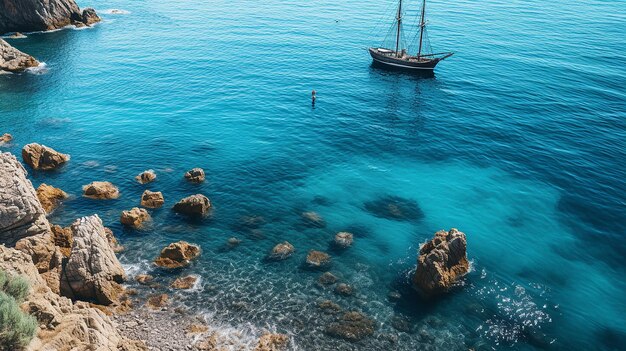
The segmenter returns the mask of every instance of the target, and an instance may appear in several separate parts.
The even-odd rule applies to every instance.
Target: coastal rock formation
[[[46,283],[49,288],[56,294],[60,294],[60,275],[62,267],[62,263],[63,255],[58,247],[54,246],[54,241],[50,233],[46,233],[24,238],[17,242],[15,248],[29,255],[33,263],[38,270],[41,277]]]
[[[205,195],[197,194],[184,198],[174,205],[173,209],[175,212],[190,216],[199,217],[206,216],[211,208],[211,204],[209,199]]]
[[[449,232],[441,231],[436,232],[433,239],[421,246],[419,253],[417,268],[413,278],[413,284],[418,290],[427,296],[447,291],[454,283],[457,279],[469,271],[469,264],[466,254],[466,237],[464,233],[453,228]]]
[[[95,199],[115,199],[119,197],[119,192],[118,188],[111,183],[107,181],[95,181],[91,183],[84,186],[83,187],[84,196]]]
[[[58,205],[60,201],[68,197],[67,193],[62,190],[43,183],[37,188],[36,192],[37,196],[45,211],[48,213],[52,212]]]
[[[13,139],[12,135],[8,133],[6,133],[0,136],[0,146],[2,146],[4,144],[10,143]]]
[[[0,71],[19,72],[32,67],[37,67],[40,63],[34,58],[13,47],[0,37]],[[0,139],[0,145],[7,141]],[[1,138],[4,138],[8,135],[6,134]],[[0,26],[2,26],[1,21],[0,19]],[[2,16],[0,10],[0,18]]]
[[[253,351],[279,351],[286,350],[289,344],[289,337],[284,334],[272,334],[268,333],[261,336],[256,347]]]
[[[193,168],[185,173],[184,176],[187,180],[193,183],[199,183],[204,181],[205,179],[205,173],[203,169],[201,168]]]
[[[286,241],[276,245],[272,250],[269,255],[269,259],[274,260],[283,260],[291,256],[295,250],[293,245]]]
[[[74,0],[6,0],[0,3],[0,34],[10,32],[26,32],[51,30],[63,27],[72,24],[79,26],[90,25],[101,20],[92,8],[87,8],[81,11]]]
[[[49,147],[35,143],[31,143],[24,146],[22,150],[22,157],[24,162],[34,169],[39,170],[52,170],[57,168],[69,161],[70,157],[69,155],[60,153]]]
[[[146,170],[135,177],[135,178],[139,183],[144,184],[149,183],[155,180],[156,179],[156,175],[154,171],[152,170]]]
[[[51,226],[52,236],[53,241],[55,246],[59,248],[64,257],[69,257],[71,250],[73,242],[71,228],[69,227],[64,228],[58,225]]]
[[[337,322],[333,323],[326,329],[326,333],[332,336],[344,339],[352,342],[356,342],[364,338],[373,334],[375,327],[374,321],[363,314],[361,312],[346,312]]]
[[[140,208],[135,207],[129,210],[122,211],[120,219],[121,224],[135,228],[141,228],[144,222],[150,220],[151,218],[149,214],[146,209]]]
[[[190,276],[180,277],[174,280],[170,285],[172,288],[177,289],[189,289],[193,287],[198,280],[199,279],[195,276],[188,275]]]
[[[335,244],[340,247],[342,248],[346,248],[352,245],[353,241],[353,235],[352,233],[344,232],[340,232],[335,235]]]
[[[63,273],[61,284],[61,293],[71,298],[97,302],[104,305],[109,305],[117,300],[122,290],[120,284],[127,278],[123,268],[117,259],[106,238],[106,234],[100,218],[96,215],[77,219],[71,226],[73,243],[71,252]]]
[[[120,245],[118,241],[115,237],[111,229],[107,227],[104,228],[104,229],[107,241],[112,250],[116,253],[124,251],[124,246]]]
[[[26,177],[27,172],[18,160],[11,153],[0,153],[0,243],[10,246],[14,246],[17,241],[25,237],[41,234],[48,233],[50,230],[49,224],[46,218],[46,214],[38,199],[32,184]]]
[[[142,195],[140,205],[147,208],[159,208],[164,204],[164,200],[163,196],[161,192],[153,192],[149,190],[145,190]]]
[[[331,259],[329,255],[323,252],[314,250],[310,250],[306,258],[306,263],[310,266],[316,268],[326,266],[331,263]]]
[[[309,227],[320,228],[326,227],[326,223],[325,221],[318,213],[310,211],[305,212],[301,213],[301,217],[304,225]]]
[[[196,245],[183,241],[178,241],[180,242],[173,243],[164,248],[161,252],[159,256],[155,261],[155,265],[166,268],[177,268],[187,266],[191,260],[197,258],[200,254],[200,247]]]

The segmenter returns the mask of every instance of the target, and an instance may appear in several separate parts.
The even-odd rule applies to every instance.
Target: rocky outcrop
[[[155,261],[155,265],[165,268],[180,268],[189,265],[190,261],[196,258],[200,255],[200,247],[196,245],[183,241],[178,241],[180,242],[172,243],[163,249]]]
[[[283,260],[288,258],[292,255],[295,250],[293,245],[286,241],[276,245],[271,251],[268,257],[269,259],[274,260]]]
[[[71,228],[68,227],[64,228],[58,225],[51,225],[52,233],[52,238],[55,246],[59,248],[61,252],[65,257],[69,257],[71,250],[73,242]]]
[[[140,205],[147,208],[159,208],[164,204],[164,200],[163,196],[161,192],[153,192],[149,190],[145,190],[143,194],[142,195]]]
[[[141,228],[144,222],[152,219],[146,209],[136,207],[129,210],[122,211],[120,222],[124,225],[129,226],[135,228]]]
[[[279,351],[286,350],[289,344],[289,337],[284,334],[273,334],[269,333],[261,336],[256,347],[255,347],[254,351]]]
[[[194,217],[202,217],[207,215],[211,207],[210,201],[205,195],[197,194],[184,198],[174,205],[173,210],[178,213]]]
[[[69,161],[70,157],[69,155],[61,153],[47,146],[35,143],[31,143],[24,146],[22,150],[22,158],[25,163],[34,169],[39,170],[52,170],[57,168]]]
[[[435,233],[434,238],[420,247],[417,267],[413,279],[414,286],[422,293],[427,296],[444,292],[451,288],[457,279],[466,274],[469,270],[469,264],[466,254],[466,237],[464,233],[453,228],[448,232],[442,230]]]
[[[317,268],[323,267],[329,265],[331,261],[331,257],[326,253],[319,251],[314,250],[310,250],[306,258],[306,262],[310,267]]]
[[[139,183],[144,184],[149,183],[155,180],[156,178],[156,173],[152,170],[146,170],[135,177],[135,178]]]
[[[17,72],[23,71],[28,68],[36,67],[40,64],[35,58],[15,48],[4,40],[0,38],[0,71]],[[0,141],[0,145],[5,142]],[[0,20],[0,27],[2,24]],[[0,2],[0,7],[2,6]]]
[[[20,275],[29,281],[31,289],[27,297],[21,306],[24,311],[32,315],[37,319],[39,327],[37,334],[28,346],[26,350],[67,350],[84,351],[93,350],[96,344],[98,350],[107,351],[116,351],[120,350],[133,351],[146,350],[141,344],[122,337],[118,332],[113,321],[101,311],[84,302],[73,302],[69,299],[58,295],[50,290],[27,254],[0,245],[0,269],[12,275]]]
[[[352,245],[353,241],[353,234],[348,232],[340,232],[335,235],[335,243],[338,247],[345,248],[346,248]]]
[[[83,189],[84,196],[94,199],[115,199],[119,197],[119,192],[118,188],[111,183],[107,181],[95,181],[82,187]]]
[[[87,8],[81,11],[74,0],[4,0],[0,5],[0,34],[4,33],[22,31],[20,32],[42,31],[60,28],[72,24],[79,26],[90,25],[101,20],[92,8]]]
[[[100,218],[96,215],[77,219],[71,226],[73,243],[71,252],[61,278],[61,291],[63,295],[76,299],[96,302],[103,305],[107,305],[116,302],[122,290],[120,285],[126,278],[123,268],[116,257],[107,240],[105,231]]]
[[[200,183],[204,181],[205,179],[205,173],[203,169],[201,168],[193,168],[185,173],[184,176],[187,180],[193,183]]]
[[[50,289],[56,294],[60,294],[60,277],[62,266],[63,255],[60,249],[54,245],[53,237],[50,233],[46,233],[24,238],[17,242],[15,248],[29,255],[42,278]]]
[[[0,153],[0,243],[10,246],[14,246],[17,241],[25,237],[47,233],[50,231],[49,223],[46,219],[46,214],[38,199],[32,184],[26,177],[27,172],[18,160],[11,153]]]
[[[61,200],[65,199],[69,196],[62,190],[43,183],[37,188],[36,192],[37,196],[45,211],[48,213],[52,212],[59,204]]]

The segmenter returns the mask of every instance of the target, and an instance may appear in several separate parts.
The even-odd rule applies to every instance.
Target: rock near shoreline
[[[82,25],[91,25],[101,20],[92,8],[87,8],[81,11],[74,0],[5,0],[0,3],[0,34],[11,32],[22,32],[43,31],[57,29],[72,24],[79,26]]]
[[[40,63],[33,57],[15,48],[8,43],[4,40],[0,38],[0,71],[16,72],[20,72],[25,70],[25,69],[39,66]],[[1,145],[4,142],[0,142]]]

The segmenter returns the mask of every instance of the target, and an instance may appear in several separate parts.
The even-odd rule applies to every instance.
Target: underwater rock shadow
[[[374,200],[363,202],[363,209],[376,217],[381,218],[398,221],[419,221],[425,217],[424,213],[416,201],[392,195],[384,195]]]

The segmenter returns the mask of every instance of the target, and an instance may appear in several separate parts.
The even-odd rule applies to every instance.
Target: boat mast
[[[420,58],[422,49],[423,37],[424,30],[425,26],[425,12],[426,0],[423,0],[420,23],[420,32],[419,43],[418,56],[417,54],[418,59]]]
[[[401,32],[401,25],[402,19],[401,15],[402,7],[402,0],[400,0],[399,3],[397,15],[396,20],[397,20],[396,47],[395,51],[396,53],[396,57],[398,57],[399,44]]]

